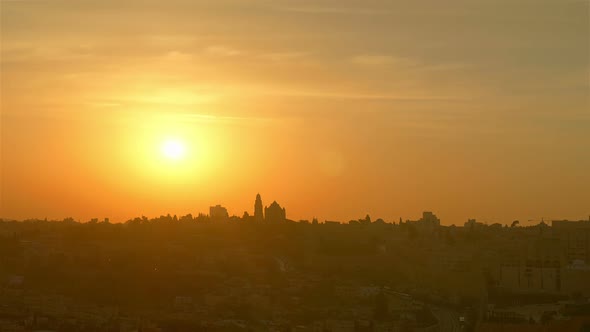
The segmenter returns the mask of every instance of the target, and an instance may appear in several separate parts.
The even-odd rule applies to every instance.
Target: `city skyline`
[[[269,205],[265,204],[260,193],[257,193],[252,210],[246,210],[241,213],[228,212],[228,207],[222,204],[210,205],[208,214],[198,211],[196,213],[190,212],[184,214],[170,213],[170,212],[152,216],[141,214],[125,220],[113,220],[107,216],[99,218],[95,216],[87,220],[83,220],[78,218],[64,217],[63,220],[72,220],[79,222],[89,222],[103,220],[101,221],[120,223],[128,222],[138,218],[145,218],[172,217],[179,220],[185,217],[205,216],[216,222],[238,221],[271,223],[282,222],[302,222],[309,223],[313,222],[324,223],[336,223],[347,224],[351,222],[357,222],[370,218],[368,222],[374,221],[378,220],[389,224],[393,224],[405,222],[414,222],[424,220],[435,225],[454,226],[459,226],[478,223],[484,225],[500,224],[505,226],[509,225],[530,226],[536,226],[544,223],[556,221],[586,221],[582,218],[567,219],[567,218],[547,218],[520,220],[516,219],[509,221],[501,221],[469,218],[465,221],[449,222],[445,222],[439,219],[433,211],[423,210],[421,213],[421,218],[415,218],[420,215],[409,217],[397,216],[389,218],[385,218],[382,216],[372,216],[368,213],[363,216],[353,216],[343,220],[329,219],[319,219],[315,216],[308,218],[290,218],[286,217],[286,208],[281,206],[275,199]],[[21,220],[62,220],[58,218],[50,219],[46,218],[27,218]],[[267,214],[269,209],[272,210],[273,216],[268,218]],[[6,221],[11,220],[0,216],[0,220]],[[276,213],[283,215],[276,217]],[[590,223],[590,214],[587,219]]]
[[[308,332],[376,332],[399,331],[481,332],[502,330],[519,331],[586,331],[590,324],[590,220],[558,220],[525,227],[515,222],[510,227],[497,224],[487,225],[472,219],[457,227],[441,225],[436,213],[424,212],[421,219],[393,224],[365,217],[347,224],[333,222],[280,222],[284,211],[273,202],[267,208],[265,221],[257,222],[254,216],[230,218],[222,205],[211,206],[210,215],[143,217],[120,223],[98,220],[82,223],[69,219],[61,221],[29,220],[22,222],[0,220],[0,331],[127,331],[174,332],[203,331],[213,326],[223,331],[274,330]]]

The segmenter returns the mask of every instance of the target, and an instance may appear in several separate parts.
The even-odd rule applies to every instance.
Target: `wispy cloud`
[[[268,87],[267,89],[251,90],[247,93],[260,95],[301,98],[326,99],[354,100],[377,101],[402,102],[426,102],[430,101],[447,102],[462,102],[470,100],[464,97],[449,96],[429,95],[406,95],[390,93],[362,93],[351,91],[341,90],[343,91],[319,89],[302,89],[278,88]]]
[[[365,55],[359,55],[351,57],[351,62],[355,64],[361,65],[378,66],[383,65],[400,64],[398,63],[408,64],[413,63],[408,60],[404,59],[397,58],[393,56],[389,55],[372,55],[369,54]]]
[[[224,123],[247,124],[262,124],[279,121],[279,118],[261,117],[251,116],[247,117],[241,116],[235,116],[207,114],[186,112],[184,113],[174,113],[175,119],[180,119],[183,121],[193,122],[208,123]]]
[[[353,93],[331,92],[317,92],[295,91],[281,93],[286,96],[318,98],[351,100],[367,100],[399,102],[428,102],[426,101],[452,102],[465,101],[466,99],[462,97],[432,96],[403,96],[391,94],[363,94]]]
[[[294,51],[290,52],[280,52],[262,53],[259,57],[264,60],[269,60],[275,62],[283,62],[296,60],[300,60],[300,59],[309,55],[309,52],[305,52]]]
[[[241,55],[244,53],[243,52],[237,49],[230,47],[222,45],[213,45],[206,48],[205,51],[207,54],[215,56],[231,57],[234,56]]]
[[[357,7],[340,7],[318,6],[302,6],[300,7],[279,7],[278,9],[282,11],[310,14],[335,14],[358,15],[378,15],[390,13],[385,9],[380,9]]]

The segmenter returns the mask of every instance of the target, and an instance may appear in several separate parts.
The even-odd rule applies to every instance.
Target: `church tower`
[[[255,203],[254,212],[254,217],[257,222],[261,222],[264,221],[263,208],[262,202],[260,194],[257,194]]]

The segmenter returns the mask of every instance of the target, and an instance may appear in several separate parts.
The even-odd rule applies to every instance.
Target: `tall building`
[[[272,201],[274,202],[269,206],[265,208],[265,211],[266,221],[271,222],[281,222],[286,221],[286,212],[285,208],[281,208],[281,207],[276,201]]]
[[[260,194],[257,194],[255,202],[254,213],[254,217],[255,221],[261,222],[264,220],[263,207],[261,198]]]
[[[499,286],[513,290],[560,292],[564,287],[562,279],[563,275],[562,256],[559,247],[559,240],[550,238],[539,238],[529,243],[522,247],[517,251],[506,252],[500,263],[499,278]]]
[[[573,264],[576,260],[581,261],[590,266],[590,217],[589,220],[572,221],[564,220],[556,220],[552,221],[552,229],[555,237],[559,238],[563,245],[567,256],[567,264]]]

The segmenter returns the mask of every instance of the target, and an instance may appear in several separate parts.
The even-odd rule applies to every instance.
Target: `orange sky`
[[[1,175],[0,218],[62,218],[70,216],[82,221],[95,217],[121,221],[138,216],[207,212],[210,205],[223,204],[233,214],[252,213],[255,194],[260,191],[266,206],[275,199],[287,208],[288,218],[348,221],[368,214],[388,220],[417,219],[423,210],[433,210],[445,224],[462,224],[468,217],[491,223],[561,218],[586,219],[590,213],[589,1],[583,0],[464,0],[408,2],[399,0],[341,1],[224,0],[218,1],[155,1],[1,0]],[[180,160],[168,160],[161,154],[161,145],[170,138],[183,143],[187,154]]]

